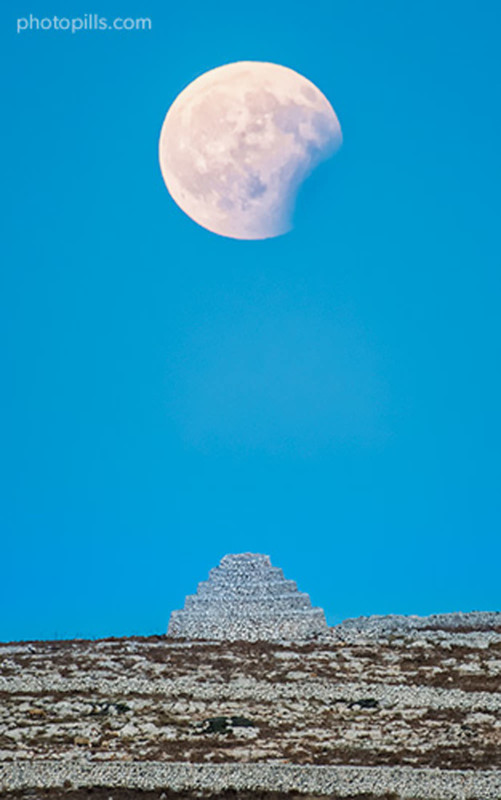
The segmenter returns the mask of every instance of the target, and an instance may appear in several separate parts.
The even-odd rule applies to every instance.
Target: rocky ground
[[[59,764],[60,784],[69,781],[77,766],[147,764],[253,765],[274,766],[293,765],[404,770],[410,775],[432,770],[491,777],[490,786],[499,785],[499,794],[478,795],[501,798],[501,615],[452,615],[432,618],[371,618],[349,621],[310,642],[194,642],[158,637],[80,641],[38,642],[0,645],[0,783],[6,793],[28,786],[29,778],[20,778],[20,766]],[[397,787],[394,797],[419,796],[419,780],[412,796]],[[378,797],[384,797],[384,781],[380,786]],[[357,784],[353,796],[363,797]]]

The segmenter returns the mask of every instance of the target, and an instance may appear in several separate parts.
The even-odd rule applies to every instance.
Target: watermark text
[[[100,31],[148,31],[152,29],[151,19],[147,17],[140,18],[118,17],[111,19],[94,14],[85,14],[81,17],[37,17],[31,14],[27,17],[17,18],[16,27],[18,34],[28,31],[66,31],[73,34],[81,32]]]

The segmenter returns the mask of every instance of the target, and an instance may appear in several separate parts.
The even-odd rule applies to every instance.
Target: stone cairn
[[[269,555],[245,553],[225,555],[218,566],[210,571],[208,581],[199,582],[197,594],[186,596],[184,609],[172,611],[167,632],[168,636],[192,639],[215,640],[280,640],[293,641],[307,639],[328,630],[323,609],[312,607],[308,594],[298,591],[295,581],[285,579],[282,570],[271,566]]]

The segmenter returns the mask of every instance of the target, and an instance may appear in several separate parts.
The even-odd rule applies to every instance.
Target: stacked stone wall
[[[272,566],[268,555],[245,553],[227,555],[221,561],[220,565],[210,570],[209,580],[199,583],[197,594],[186,596],[184,608],[172,612],[168,629],[169,636],[193,639],[241,640],[296,640],[307,639],[328,630],[323,609],[312,607],[308,594],[298,591],[295,581],[285,579],[281,569]]]

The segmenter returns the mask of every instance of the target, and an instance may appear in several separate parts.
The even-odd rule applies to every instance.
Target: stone
[[[78,746],[86,746],[90,745],[90,739],[87,738],[82,736],[76,736],[74,739],[74,744]]]
[[[375,709],[379,708],[379,703],[377,699],[371,698],[361,698],[363,699],[353,701],[347,704],[349,708],[355,708],[357,707],[361,709]]]
[[[225,734],[234,732],[234,728],[244,728],[255,727],[255,723],[245,717],[239,716],[225,717],[225,715],[206,719],[203,724],[202,733],[221,733]]]
[[[126,738],[137,736],[139,732],[135,725],[131,723],[127,723],[127,724],[123,726],[120,730],[120,736]]]
[[[323,609],[312,607],[308,594],[298,591],[295,581],[285,579],[282,570],[271,565],[269,556],[261,554],[244,553],[225,555],[218,566],[210,571],[209,580],[199,583],[197,593],[186,597],[184,608],[171,613],[167,635],[186,639],[268,641],[280,640],[293,641],[309,639],[328,630]]]

